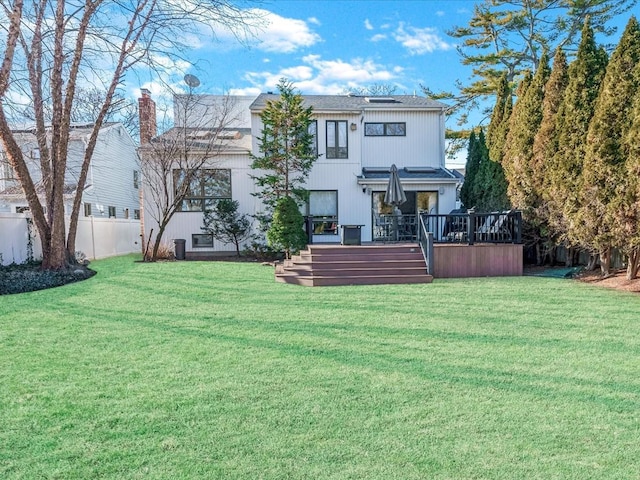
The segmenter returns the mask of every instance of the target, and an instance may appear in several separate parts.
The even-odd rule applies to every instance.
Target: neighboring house
[[[92,216],[108,218],[140,218],[139,190],[141,186],[136,146],[133,140],[121,123],[108,123],[101,128],[90,165],[82,198],[83,208],[79,217]],[[87,143],[92,129],[92,125],[72,125],[68,150],[64,195],[65,205],[65,214],[70,215],[77,186],[77,182]],[[29,210],[24,194],[3,154],[0,164],[0,212],[21,213]],[[26,159],[29,163],[32,177],[40,194],[44,194],[39,164],[40,154],[33,130],[14,130],[15,136]]]
[[[309,204],[303,207],[304,215],[311,219],[311,242],[340,242],[340,225],[360,225],[362,241],[389,240],[381,237],[378,222],[379,217],[392,213],[391,206],[384,204],[384,195],[388,182],[390,165],[396,164],[408,201],[400,206],[401,213],[408,218],[421,213],[448,213],[457,207],[457,190],[463,179],[461,174],[445,169],[445,105],[423,97],[412,96],[369,97],[345,95],[304,95],[304,103],[313,108],[314,120],[311,129],[315,134],[318,157],[305,186],[310,192]],[[222,192],[240,203],[240,212],[252,215],[262,210],[251,175],[249,149],[257,155],[259,138],[262,128],[260,114],[269,100],[277,100],[278,94],[260,94],[248,107],[251,116],[242,115],[241,129],[236,127],[237,137],[229,140],[226,148],[206,168],[219,171],[229,187],[221,190],[199,185],[201,196],[188,203],[172,220],[166,234],[166,240],[185,238],[187,253],[232,250],[234,246],[221,244],[201,234],[202,218],[202,205],[216,198],[207,196],[207,191]],[[239,105],[248,105],[247,97],[235,97]],[[150,227],[145,214],[145,228],[148,234]],[[250,117],[250,125],[245,124]]]

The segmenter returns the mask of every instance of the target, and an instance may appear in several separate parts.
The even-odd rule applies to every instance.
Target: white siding
[[[133,177],[134,170],[139,170],[138,159],[135,146],[130,136],[120,125],[102,130],[100,135],[93,156],[87,181],[87,187],[83,196],[83,202],[92,203],[92,212],[94,216],[108,217],[108,206],[116,207],[116,218],[125,218],[125,209],[129,209],[129,217],[133,219],[134,209],[139,209],[139,190],[134,188]],[[98,207],[102,207],[102,213]],[[79,214],[83,216],[83,211]]]
[[[251,161],[247,153],[217,157],[202,168],[231,168],[231,175],[232,199],[239,202],[239,213],[249,216],[258,213],[261,208],[261,203],[257,198],[251,195],[256,189],[250,175],[255,173],[250,167]],[[192,247],[192,234],[200,234],[203,223],[203,212],[176,212],[163,235],[163,243],[172,246],[174,239],[186,239],[186,252],[226,251],[230,252],[235,251],[235,246],[230,244],[224,244],[214,239],[214,248]],[[145,204],[145,216],[144,221],[146,233],[144,238],[148,238],[151,228],[157,233],[158,229],[157,224],[149,213],[151,206]]]
[[[406,166],[427,166],[436,168],[444,166],[443,133],[441,129],[442,117],[439,112],[422,112],[409,111],[403,112],[367,111],[360,129],[363,144],[362,151],[362,167],[388,167],[394,163],[400,168]],[[406,136],[364,136],[364,123],[381,123],[383,122],[406,122]]]

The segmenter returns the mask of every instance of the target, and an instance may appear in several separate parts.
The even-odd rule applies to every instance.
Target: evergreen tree
[[[507,135],[502,163],[508,185],[507,192],[513,207],[521,209],[525,208],[529,173],[529,160],[532,149],[532,141],[539,124],[539,115],[535,112],[529,112],[532,108],[531,95],[534,88],[531,75],[527,70],[516,92],[516,102],[509,123],[509,130]]]
[[[580,45],[575,59],[568,68],[568,83],[556,117],[556,131],[558,146],[556,154],[549,159],[546,178],[545,199],[549,208],[549,223],[555,234],[569,247],[576,246],[585,247],[576,233],[576,214],[579,204],[578,192],[581,185],[583,159],[585,154],[586,135],[592,118],[599,89],[607,63],[607,56],[603,49],[596,47],[593,31],[587,18],[583,27]]]
[[[458,26],[446,33],[455,38],[462,63],[473,67],[473,74],[468,82],[458,81],[459,92],[434,92],[424,88],[426,95],[450,103],[452,111],[468,111],[478,107],[480,101],[499,92],[501,75],[506,73],[508,81],[513,81],[526,71],[536,72],[543,52],[553,52],[560,48],[574,52],[579,41],[578,34],[586,17],[590,16],[594,30],[605,35],[611,35],[616,29],[607,25],[612,19],[636,6],[636,0],[482,0],[477,2],[468,25]]]
[[[622,187],[624,191],[624,200],[619,211],[619,218],[618,218],[620,233],[626,237],[626,252],[628,257],[627,270],[627,280],[637,279],[640,267],[640,141],[637,141],[640,137],[640,88],[635,93],[633,104],[630,127],[623,141],[627,156],[625,165],[626,169],[626,184]],[[636,81],[640,83],[640,64],[638,64],[633,73]]]
[[[484,131],[480,129],[476,142],[475,148],[478,165],[477,170],[472,182],[469,184],[471,192],[470,194],[471,198],[468,208],[474,208],[480,212],[482,200],[485,194],[485,178],[487,175],[487,163],[490,162]]]
[[[539,193],[535,210],[531,213],[532,221],[536,227],[540,237],[538,243],[544,250],[537,254],[539,264],[543,261],[548,252],[553,250],[557,242],[549,227],[549,213],[548,204],[546,200],[547,196],[549,169],[549,159],[553,158],[558,148],[558,142],[556,126],[556,116],[562,100],[568,81],[568,67],[565,54],[560,48],[555,55],[552,70],[545,86],[544,97],[542,107],[542,118],[539,129],[535,136],[533,144],[533,155],[531,159],[531,169],[533,173],[531,180],[533,190]]]
[[[282,198],[291,198],[294,204],[301,204],[308,198],[304,185],[317,156],[314,150],[314,136],[309,130],[312,119],[312,108],[303,106],[303,97],[294,91],[293,84],[282,78],[277,87],[281,96],[276,100],[268,100],[265,108],[260,115],[263,126],[258,142],[259,156],[252,155],[252,169],[261,171],[260,175],[252,176],[259,190],[255,195],[261,198],[267,210],[256,215],[263,229],[267,231],[268,236],[271,222],[276,206]],[[283,232],[294,235],[289,230],[278,227],[280,233],[274,234],[278,241],[268,242],[274,245],[285,245],[288,249],[292,245],[297,245],[297,233],[289,241],[278,238]],[[303,220],[301,216],[300,229],[303,233]],[[290,211],[283,207],[282,214]]]
[[[628,23],[619,43],[608,64],[597,101],[593,117],[588,130],[586,152],[584,163],[581,194],[581,203],[576,224],[578,233],[592,250],[599,252],[602,272],[605,276],[608,272],[611,247],[626,248],[626,235],[618,228],[621,210],[624,202],[626,175],[626,166],[628,151],[625,147],[624,140],[632,124],[632,102],[639,88],[639,79],[632,74],[640,61],[640,30],[636,20],[633,16]]]
[[[523,233],[525,244],[536,247],[538,253],[537,263],[542,264],[540,245],[540,226],[535,214],[540,201],[540,192],[536,183],[540,173],[534,170],[532,164],[534,139],[542,121],[542,113],[544,93],[544,89],[550,73],[546,54],[543,54],[538,69],[533,77],[526,75],[518,92],[518,99],[511,117],[509,131],[507,138],[503,163],[508,186],[508,195],[512,206],[523,211],[524,228]]]
[[[475,201],[472,190],[473,186],[480,164],[478,142],[474,131],[472,130],[469,137],[467,149],[467,159],[465,167],[465,179],[460,191],[460,197],[462,205],[466,208],[471,208],[475,206]]]
[[[206,233],[212,235],[213,238],[227,244],[231,243],[235,246],[237,256],[240,257],[240,244],[249,238],[251,232],[250,227],[250,222],[246,215],[238,213],[239,201],[228,199],[220,199],[214,204],[212,209],[205,210],[203,217],[203,226],[201,230]]]
[[[512,110],[512,94],[506,74],[502,76],[496,102],[488,128],[486,141],[488,150],[489,161],[482,163],[478,175],[478,210],[485,211],[503,210],[509,208],[509,202],[507,196],[507,186],[503,168],[501,164]]]
[[[313,135],[308,131],[312,120],[312,107],[304,107],[302,96],[294,91],[293,83],[281,78],[278,88],[280,96],[277,100],[268,100],[265,108],[260,115],[263,126],[258,142],[259,157],[252,155],[252,169],[261,170],[267,173],[252,177],[261,191],[257,194],[268,207],[273,208],[280,197],[292,197],[298,202],[306,201],[306,192],[303,186],[310,171],[317,157],[313,147]]]
[[[306,245],[307,237],[303,229],[304,219],[296,202],[291,196],[283,196],[278,199],[275,206],[272,223],[266,235],[269,246],[276,250],[284,252],[287,259],[291,258],[291,253],[296,253]]]

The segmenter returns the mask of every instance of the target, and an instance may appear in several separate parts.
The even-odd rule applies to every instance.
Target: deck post
[[[473,245],[475,240],[475,230],[476,230],[475,226],[476,222],[475,217],[475,210],[472,208],[467,211],[468,215],[469,215],[467,229],[467,236],[469,245]]]
[[[433,276],[434,276],[434,236],[433,232],[428,232],[427,235],[427,274]]]
[[[516,243],[521,245],[522,241],[522,212],[518,210],[518,211],[515,212],[516,218]]]

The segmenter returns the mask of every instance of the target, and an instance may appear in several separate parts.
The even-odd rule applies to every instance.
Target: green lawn
[[[0,297],[0,479],[117,479],[487,479],[627,479],[640,477],[640,297],[559,279],[525,278],[438,280],[428,285],[308,288],[274,283],[272,268],[254,264],[213,262],[135,263],[132,256],[93,262],[98,275],[87,281],[45,291]]]

